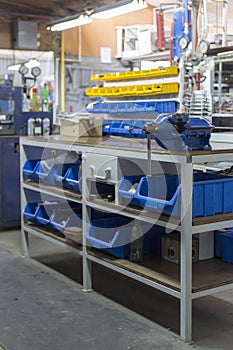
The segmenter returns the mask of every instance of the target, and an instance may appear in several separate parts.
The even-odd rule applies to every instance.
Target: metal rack
[[[154,148],[151,153],[152,162],[159,162],[179,165],[181,184],[181,220],[173,219],[161,216],[138,209],[124,207],[116,201],[115,203],[108,203],[100,199],[91,199],[89,196],[87,182],[90,177],[90,168],[89,155],[93,156],[99,164],[101,159],[112,157],[117,161],[122,158],[127,159],[133,159],[146,162],[146,144],[145,140],[135,141],[112,137],[108,138],[73,140],[59,136],[54,136],[47,138],[22,137],[20,141],[21,169],[26,159],[25,147],[47,148],[53,151],[57,150],[82,152],[82,198],[78,195],[51,187],[42,186],[32,183],[25,183],[21,173],[21,205],[23,209],[26,202],[25,191],[29,190],[36,191],[41,191],[49,195],[62,197],[75,202],[82,203],[83,217],[83,234],[87,230],[90,219],[89,212],[91,208],[102,210],[109,213],[116,213],[142,221],[178,230],[181,234],[181,261],[180,266],[169,263],[156,257],[154,261],[156,266],[155,271],[147,266],[147,260],[142,264],[137,264],[125,259],[119,259],[108,255],[94,249],[89,249],[84,234],[82,245],[79,249],[72,247],[65,241],[52,236],[40,229],[24,223],[22,213],[22,248],[24,256],[29,256],[28,233],[45,239],[60,246],[76,252],[82,256],[83,264],[83,287],[85,291],[92,290],[92,261],[125,275],[175,297],[180,300],[180,336],[186,341],[190,341],[192,337],[192,300],[221,291],[233,288],[233,266],[216,259],[199,262],[199,266],[192,263],[192,235],[194,234],[233,226],[233,213],[192,219],[192,191],[193,165],[207,162],[226,161],[233,161],[233,149],[219,149],[216,142],[212,151],[197,151],[189,153],[174,153]],[[109,181],[117,186],[117,181],[109,179]],[[216,275],[219,271],[218,279]]]

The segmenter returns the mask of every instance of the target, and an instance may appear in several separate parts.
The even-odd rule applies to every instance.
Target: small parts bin
[[[130,219],[123,217],[119,218],[113,217],[113,218],[94,220],[89,226],[88,230],[86,234],[86,238],[92,247],[99,249],[109,254],[119,258],[129,258],[130,254],[130,250],[131,238],[132,230],[134,226],[134,222],[130,222]],[[142,232],[144,233],[143,240],[143,254],[149,254],[155,252],[160,253],[160,239],[162,234],[164,234],[164,228],[155,226],[152,227],[148,224],[142,224]]]
[[[38,165],[40,161],[39,159],[34,159],[30,160],[26,160],[23,167],[23,179],[26,181],[38,181],[38,177],[36,173],[36,170]]]
[[[52,228],[52,226],[50,221],[51,215],[52,217],[53,211],[60,205],[57,203],[50,203],[48,204],[42,204],[38,206],[38,209],[36,213],[36,219],[38,224],[43,226],[47,228]]]
[[[38,223],[36,215],[38,208],[38,204],[37,202],[33,202],[31,203],[27,203],[24,209],[24,214],[23,212],[24,220],[26,223],[28,222],[36,224]]]
[[[164,215],[178,217],[180,217],[180,193],[181,187],[178,175],[153,175],[155,176],[148,177],[142,176],[134,193],[129,194],[130,186],[130,182],[133,183],[132,177],[124,177],[119,184],[119,197],[129,201],[129,197],[131,197],[131,204],[138,205],[141,207],[151,210],[158,211]],[[233,212],[233,203],[232,199],[233,193],[233,177],[210,173],[194,173],[193,182],[193,199],[192,203],[193,209],[192,218]]]
[[[63,180],[63,187],[74,191],[78,193],[81,193],[82,191],[82,185],[81,166],[81,162],[80,164],[71,166],[67,171]]]
[[[222,259],[223,261],[229,263],[233,263],[233,228],[229,228],[229,229],[216,230],[215,233],[215,242],[214,247],[215,257],[223,258]]]
[[[63,209],[59,208],[54,210],[50,221],[51,224],[53,229],[62,233],[63,234],[65,228],[72,227],[82,227],[82,217],[80,211],[80,210],[75,209],[75,213],[70,209]]]

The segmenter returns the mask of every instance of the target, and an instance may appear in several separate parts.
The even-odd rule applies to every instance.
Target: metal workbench
[[[181,219],[177,219],[160,216],[146,211],[122,206],[117,201],[109,203],[99,199],[92,200],[89,196],[87,182],[90,170],[87,164],[88,155],[93,155],[97,163],[108,157],[119,159],[133,159],[147,163],[146,140],[122,139],[118,137],[102,138],[84,138],[79,140],[56,136],[51,136],[47,138],[29,137],[20,137],[20,147],[21,169],[27,157],[26,148],[40,148],[49,154],[57,150],[82,152],[82,196],[59,188],[24,181],[21,171],[21,212],[25,206],[26,202],[25,192],[29,190],[42,193],[82,204],[83,216],[83,234],[87,231],[88,224],[90,219],[88,213],[90,208],[98,209],[111,213],[119,213],[124,216],[158,225],[181,232],[181,265],[171,264],[155,256],[152,264],[146,257],[142,264],[137,264],[125,259],[119,259],[108,255],[94,249],[89,249],[84,234],[81,246],[74,245],[62,238],[58,238],[54,235],[32,225],[24,224],[22,212],[22,247],[24,256],[29,256],[28,233],[38,236],[81,255],[83,260],[83,288],[87,291],[92,290],[92,262],[97,263],[180,299],[180,336],[186,341],[190,341],[192,337],[192,300],[218,292],[233,288],[233,265],[224,263],[218,259],[212,259],[192,264],[192,235],[194,234],[233,226],[233,213],[198,218],[192,219],[192,191],[193,165],[207,162],[226,161],[233,161],[233,147],[214,142],[212,151],[198,151],[187,153],[173,153],[153,147],[151,155],[152,162],[157,162],[176,165],[180,170],[181,193]]]

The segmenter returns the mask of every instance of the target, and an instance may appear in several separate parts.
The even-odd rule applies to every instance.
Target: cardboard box
[[[195,262],[206,259],[213,258],[214,254],[214,232],[210,231],[193,236],[192,243],[192,261]],[[162,236],[161,245],[161,252],[162,258],[168,261],[178,264],[180,263],[180,232],[175,232]]]
[[[102,135],[102,120],[99,119],[91,116],[85,116],[76,115],[75,117],[69,118],[61,118],[61,122],[60,131],[61,136],[65,136],[78,138],[85,137],[101,137]]]

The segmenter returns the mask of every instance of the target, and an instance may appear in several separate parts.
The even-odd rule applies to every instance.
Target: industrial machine
[[[19,155],[19,135],[27,135],[27,122],[29,118],[35,117],[43,119],[44,118],[49,118],[52,123],[52,113],[38,112],[22,112],[22,87],[4,86],[0,85],[0,162],[1,166],[0,171],[0,191],[1,195],[0,206],[0,228],[11,227],[15,227],[20,225],[20,178]]]

